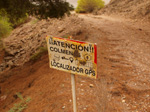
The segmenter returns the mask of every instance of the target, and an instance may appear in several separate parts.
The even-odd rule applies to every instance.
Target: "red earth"
[[[98,47],[98,79],[92,79],[76,75],[76,85],[77,107],[78,112],[150,112],[150,61],[150,35],[149,24],[139,23],[136,22],[113,17],[105,16],[98,16],[80,15],[79,17],[83,19],[86,23],[90,25],[88,38],[86,41],[90,42],[97,43]],[[30,61],[19,67],[16,67],[8,71],[4,72],[0,74],[0,112],[6,112],[12,108],[15,103],[19,103],[21,100],[15,94],[19,92],[25,98],[30,97],[31,101],[28,103],[27,108],[22,112],[73,112],[72,100],[71,85],[71,75],[68,73],[56,70],[49,68],[49,62],[47,52],[42,57],[35,62]],[[82,37],[88,35],[81,35],[78,39],[82,39]]]

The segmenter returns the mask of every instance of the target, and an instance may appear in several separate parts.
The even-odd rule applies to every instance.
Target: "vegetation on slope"
[[[0,39],[8,35],[12,29],[11,24],[9,23],[9,19],[6,15],[8,14],[4,11],[6,10],[1,10],[0,13]]]
[[[77,14],[78,13],[87,12],[91,12],[95,10],[100,9],[104,7],[104,1],[100,0],[78,0],[78,5],[76,9]]]
[[[44,19],[49,17],[53,18],[52,17],[56,18],[63,17],[65,14],[66,13],[68,14],[70,10],[73,10],[73,6],[72,6],[67,2],[63,0],[0,0],[0,11],[3,10],[5,10],[7,13],[7,17],[8,15],[9,20],[12,24],[13,27],[17,27],[19,23],[20,24],[25,21],[28,16],[29,15],[33,15],[38,17],[39,18],[44,18]]]

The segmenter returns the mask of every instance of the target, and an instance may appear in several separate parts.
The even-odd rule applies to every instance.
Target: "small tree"
[[[104,1],[102,0],[78,0],[78,5],[76,9],[77,14],[78,13],[87,12],[91,12],[95,10],[95,9],[99,9],[104,7]]]
[[[16,27],[25,20],[28,16],[29,15],[33,15],[38,17],[42,19],[49,18],[47,17],[59,18],[64,16],[66,12],[68,15],[70,11],[73,10],[73,6],[72,6],[65,0],[0,0],[0,12],[3,8],[7,13],[7,17],[8,16],[10,22],[12,23],[13,27]]]

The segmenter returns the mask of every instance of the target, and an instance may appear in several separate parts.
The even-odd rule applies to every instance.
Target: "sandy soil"
[[[81,35],[84,36],[88,36],[88,39],[85,41],[97,43],[98,47],[98,79],[96,80],[79,76],[76,76],[76,81],[77,103],[78,112],[150,112],[150,60],[150,31],[149,24],[139,23],[133,21],[117,18],[106,16],[79,15],[79,18],[81,18],[90,26],[88,35]],[[7,72],[0,75],[0,112],[7,112],[11,107],[12,109],[14,103],[17,103],[21,100],[15,96],[16,92],[20,92],[24,98],[31,97],[31,101],[28,105],[24,112],[73,112],[72,107],[72,103],[70,74],[60,71],[54,70],[49,68],[48,63],[48,57],[46,52],[37,62],[29,62],[24,65],[20,67],[17,67]]]

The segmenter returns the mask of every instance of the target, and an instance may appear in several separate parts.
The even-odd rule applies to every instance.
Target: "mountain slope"
[[[129,17],[133,19],[146,19],[150,20],[150,0],[111,0],[111,1],[104,9],[99,12],[101,14],[116,15],[120,15],[125,17]]]

